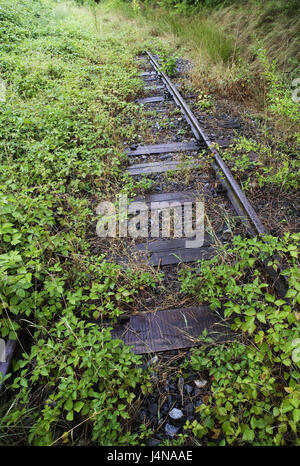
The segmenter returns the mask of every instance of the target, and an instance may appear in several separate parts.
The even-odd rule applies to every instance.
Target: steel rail
[[[205,133],[196,117],[191,110],[179,92],[171,81],[161,68],[158,62],[150,52],[146,51],[151,64],[157,73],[162,79],[169,92],[173,98],[176,104],[180,109],[186,120],[189,124],[193,133],[198,141],[204,142],[214,157],[214,161],[212,165],[218,178],[227,192],[228,197],[239,217],[245,226],[248,232],[252,237],[263,236],[267,234],[257,214],[233,176],[230,170],[221,157],[214,144]],[[286,279],[280,275],[280,266],[278,272],[268,266],[268,261],[266,258],[263,262],[266,270],[271,278],[274,280],[274,285],[281,297],[284,298],[288,288],[288,284]]]
[[[219,179],[226,190],[229,198],[233,205],[237,213],[245,225],[251,236],[262,236],[266,234],[262,224],[255,211],[243,192],[212,142],[205,133],[201,127],[197,119],[179,92],[174,85],[163,71],[151,52],[145,51],[153,67],[157,73],[162,79],[170,94],[186,119],[189,124],[194,135],[197,141],[203,141],[214,156],[214,162],[213,166]],[[17,344],[17,340],[9,340],[6,344],[6,361],[0,364],[0,371],[4,377],[9,370]],[[265,260],[265,266],[269,273],[274,279],[274,285],[283,297],[286,292],[286,282],[279,277],[273,270],[267,266]],[[0,390],[4,384],[0,383]]]
[[[266,234],[263,226],[254,209],[248,200],[225,163],[222,159],[214,144],[208,137],[200,126],[199,122],[179,92],[174,85],[163,71],[154,57],[150,52],[146,51],[151,64],[155,70],[161,77],[165,84],[169,92],[185,117],[198,141],[204,141],[208,148],[214,156],[215,167],[218,177],[228,193],[228,195],[236,211],[243,221],[252,237]]]

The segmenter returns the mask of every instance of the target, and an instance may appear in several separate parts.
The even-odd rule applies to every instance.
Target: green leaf
[[[273,303],[275,301],[275,297],[274,296],[269,294],[270,293],[266,293],[265,295],[265,299],[268,301]]]
[[[265,313],[264,312],[260,312],[259,314],[258,312],[256,316],[259,321],[263,323],[266,323]]]
[[[80,401],[78,401],[75,403],[74,410],[78,413],[79,413],[84,405],[84,402]]]
[[[69,421],[73,421],[74,417],[74,413],[75,412],[71,411],[67,413],[66,419]]]
[[[291,404],[289,399],[284,399],[280,407],[281,414],[282,412],[283,414],[293,410],[293,406]]]
[[[245,441],[251,442],[253,441],[255,436],[253,430],[250,429],[249,426],[246,425],[244,428],[242,426],[242,430],[243,434],[242,439]]]
[[[297,291],[293,289],[289,289],[286,294],[286,298],[292,298],[296,296],[297,292]]]
[[[293,412],[293,419],[296,424],[300,421],[300,409],[294,409]]]
[[[73,402],[72,398],[69,398],[65,404],[64,407],[67,411],[69,411],[73,410]]]
[[[222,425],[222,428],[223,432],[227,435],[231,435],[230,436],[234,435],[234,430],[230,422],[229,421],[225,421]]]
[[[40,369],[40,374],[44,376],[48,376],[49,374],[48,369],[46,367],[42,367],[41,371]]]

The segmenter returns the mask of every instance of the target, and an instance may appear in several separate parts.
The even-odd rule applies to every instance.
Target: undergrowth
[[[133,445],[143,443],[149,434],[131,430],[131,415],[137,409],[139,396],[151,389],[147,371],[142,371],[140,357],[133,354],[122,342],[111,337],[111,326],[121,314],[134,307],[137,298],[143,289],[153,290],[159,277],[138,268],[131,270],[106,261],[105,250],[97,256],[91,255],[88,232],[96,219],[91,206],[100,199],[112,199],[117,192],[132,194],[150,186],[147,180],[137,183],[124,174],[125,162],[123,141],[129,144],[147,127],[141,108],[134,103],[134,98],[142,87],[134,57],[146,48],[160,52],[165,70],[172,75],[176,64],[170,54],[170,46],[159,36],[168,19],[162,17],[150,34],[130,20],[121,22],[117,13],[107,14],[110,4],[101,6],[101,16],[95,7],[89,9],[51,0],[0,0],[1,46],[0,68],[1,78],[0,125],[0,296],[1,300],[0,331],[2,338],[16,338],[21,330],[23,345],[4,383],[0,405],[0,443],[7,445],[50,445],[64,444]],[[193,369],[209,374],[211,391],[208,401],[198,409],[201,419],[186,426],[193,438],[205,443],[230,444],[298,444],[299,406],[299,385],[297,368],[299,364],[299,274],[297,259],[298,234],[281,238],[268,237],[266,242],[236,238],[233,247],[211,261],[201,263],[197,272],[187,267],[182,273],[182,290],[231,319],[236,342],[205,346],[195,351],[190,363]],[[238,173],[243,173],[244,165],[253,164],[256,180],[263,185],[266,180],[290,188],[297,187],[296,166],[287,166],[287,176],[281,161],[275,171],[268,171],[268,161],[277,156],[272,150],[253,141],[239,140],[236,150],[245,153],[236,166]],[[234,42],[204,18],[195,37],[197,43],[203,45],[207,40],[207,55],[217,65],[228,64],[235,54]],[[287,100],[287,94],[275,77],[274,69],[264,62],[268,90],[266,103],[267,111],[294,121],[294,109]],[[278,298],[260,267],[261,261],[275,253],[283,257],[290,290],[283,300]],[[185,18],[180,25],[173,14],[168,20],[168,31],[183,37],[189,20]],[[199,96],[199,107],[209,109],[212,105],[210,95],[204,91]],[[135,2],[133,18],[140,12],[139,3]],[[196,29],[195,23],[189,30],[191,42]],[[258,156],[248,160],[254,149]],[[181,438],[169,442],[181,444]]]
[[[92,256],[87,236],[95,217],[90,201],[110,197],[121,189],[134,193],[136,185],[124,175],[123,139],[130,143],[146,124],[139,106],[134,104],[134,97],[142,86],[134,60],[139,47],[125,24],[118,38],[88,9],[48,0],[21,1],[0,0],[1,46],[0,70],[6,93],[0,103],[0,284],[1,290],[0,337],[15,339],[23,327],[21,352],[5,380],[1,395],[1,412],[0,443],[5,444],[23,444],[46,445],[68,442],[87,444],[92,442],[103,445],[136,443],[136,436],[126,427],[137,389],[147,390],[147,376],[138,367],[140,360],[119,340],[111,340],[109,318],[113,321],[133,303],[142,289],[155,287],[155,278],[141,270],[125,271],[115,264],[106,263],[104,255]],[[128,47],[124,36],[128,36],[135,42]]]
[[[232,246],[228,246],[216,257],[209,261],[201,262],[196,270],[186,268],[181,272],[182,290],[194,296],[201,303],[206,303],[226,321],[232,332],[227,342],[217,344],[208,337],[201,348],[194,350],[190,360],[186,362],[186,366],[198,371],[204,377],[210,381],[210,391],[204,402],[197,410],[201,419],[187,422],[185,428],[204,444],[215,445],[288,445],[299,444],[300,397],[299,370],[300,361],[299,316],[300,294],[300,278],[298,256],[299,234],[286,234],[282,239],[266,236],[263,241],[256,238],[247,240],[235,236]],[[279,260],[286,264],[281,274],[288,281],[288,291],[284,297],[278,298],[269,283],[261,266],[263,261],[267,261],[269,266],[278,271]]]

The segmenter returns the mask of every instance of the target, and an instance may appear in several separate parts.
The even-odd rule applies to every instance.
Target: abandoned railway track
[[[216,244],[220,245],[228,239],[228,234],[241,233],[259,237],[266,233],[257,214],[222,159],[217,148],[219,143],[209,139],[195,116],[175,85],[163,71],[153,54],[147,51],[145,56],[138,58],[143,69],[142,76],[145,82],[145,97],[136,101],[152,112],[154,126],[157,128],[156,116],[170,114],[178,116],[178,110],[182,116],[177,121],[176,133],[183,136],[172,141],[172,131],[167,134],[158,131],[151,144],[135,145],[127,150],[127,156],[130,164],[127,170],[128,175],[138,179],[147,177],[153,181],[151,192],[137,198],[129,205],[128,214],[150,210],[160,219],[163,213],[178,208],[180,212],[179,217],[184,222],[184,207],[187,203],[191,208],[201,201],[207,211],[201,218],[200,229],[208,221],[209,228],[204,227],[202,244],[197,247],[186,247],[187,237],[178,235],[171,239],[160,239],[161,225],[155,235],[151,234],[140,235],[136,240],[127,243],[127,255],[117,259],[121,262],[128,262],[128,257],[136,263],[145,263],[150,267],[155,267],[164,272],[171,282],[179,264],[190,263],[213,257],[216,253]],[[113,335],[124,340],[126,344],[133,346],[133,351],[139,354],[175,350],[199,345],[199,337],[204,329],[210,329],[216,338],[224,336],[218,328],[219,320],[207,306],[170,307],[152,312],[150,304],[147,312],[137,312],[120,321],[113,331]],[[0,370],[5,377],[9,369],[16,344],[10,339],[6,346],[6,360],[0,363]],[[192,231],[196,238],[198,232],[196,218],[196,227]],[[285,285],[278,281],[278,286],[282,291]],[[147,224],[152,221],[147,216]],[[184,176],[188,181],[182,182]]]
[[[128,159],[140,162],[131,164],[126,172],[134,177],[154,177],[154,192],[143,197],[136,198],[129,209],[130,213],[149,208],[152,219],[153,210],[163,211],[179,204],[179,210],[185,203],[194,204],[198,198],[196,193],[199,183],[206,186],[210,183],[203,183],[197,176],[193,179],[193,172],[202,171],[205,162],[209,161],[209,182],[216,184],[219,193],[213,192],[212,212],[220,202],[225,206],[222,216],[234,219],[233,223],[240,225],[237,230],[254,237],[263,236],[266,232],[257,214],[217,151],[218,143],[210,141],[195,116],[176,87],[165,73],[155,57],[147,51],[145,61],[141,58],[142,63],[151,65],[152,69],[141,73],[146,84],[145,91],[151,95],[137,101],[145,107],[150,107],[157,115],[161,115],[165,104],[178,107],[184,119],[179,120],[189,125],[189,140],[186,133],[184,140],[160,143],[161,136],[158,136],[159,143],[155,144],[132,146],[127,153]],[[199,343],[198,338],[204,329],[217,328],[218,320],[206,306],[196,306],[137,313],[113,332],[116,337],[121,337],[129,345],[133,345],[135,353],[151,353],[194,346]],[[216,231],[204,232],[204,243],[199,247],[186,247],[186,238],[160,239],[153,238],[149,234],[146,241],[137,242],[130,250],[130,256],[133,254],[138,262],[145,261],[154,267],[165,269],[167,275],[180,264],[194,262],[211,258],[216,254],[215,245],[216,241],[222,244],[222,233]],[[164,175],[170,171],[179,172],[187,169],[191,172],[189,185],[185,191],[178,190],[169,191]],[[272,270],[268,269],[281,295],[285,294],[285,285]],[[199,189],[198,194],[205,204],[206,196],[205,189]],[[213,221],[208,213],[207,220],[210,225]],[[179,157],[188,163],[185,167]],[[220,331],[213,332],[215,337]]]

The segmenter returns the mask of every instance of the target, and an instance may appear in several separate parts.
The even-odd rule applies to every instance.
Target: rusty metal
[[[204,141],[208,149],[210,150],[214,157],[215,163],[214,167],[220,180],[227,191],[230,199],[236,211],[243,221],[252,236],[260,235],[264,235],[265,231],[261,222],[252,206],[244,194],[227,166],[214,146],[214,144],[204,132],[197,119],[177,89],[163,71],[154,57],[151,53],[147,51],[150,62],[155,70],[161,77],[169,92],[172,96],[176,104],[180,109],[190,126],[197,140],[200,142]]]
[[[252,237],[259,236],[263,236],[267,233],[262,224],[257,214],[234,178],[231,172],[221,157],[214,144],[205,133],[199,122],[179,92],[170,80],[162,70],[157,61],[151,53],[147,51],[146,52],[151,64],[164,83],[176,104],[180,109],[186,120],[188,122],[195,137],[200,143],[204,141],[205,144],[213,155],[214,161],[212,165],[220,182],[227,192],[228,197],[241,220],[245,226],[248,232]],[[274,285],[281,297],[285,297],[288,287],[287,281],[284,277],[280,276],[280,267],[277,273],[268,266],[268,260],[264,260],[264,264],[265,268],[274,282]]]

